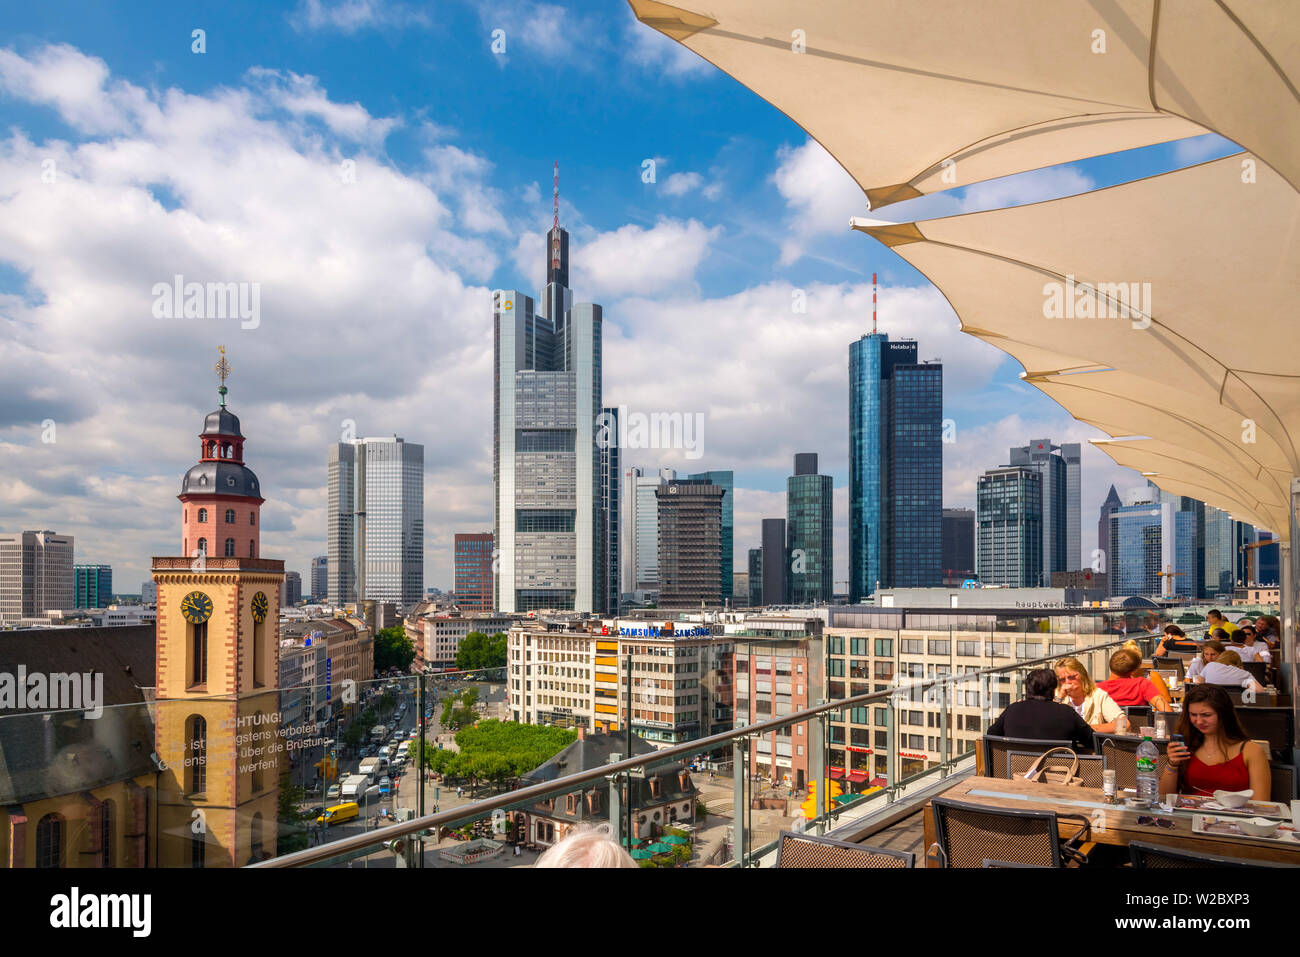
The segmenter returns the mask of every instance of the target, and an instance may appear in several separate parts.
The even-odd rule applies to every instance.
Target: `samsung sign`
[[[664,630],[651,626],[652,627],[634,628],[620,627],[619,634],[623,637],[710,637],[712,634],[709,628],[705,627],[679,628]]]

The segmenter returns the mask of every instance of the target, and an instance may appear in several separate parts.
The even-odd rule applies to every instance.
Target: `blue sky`
[[[268,495],[262,552],[305,572],[308,557],[325,551],[325,450],[347,418],[364,434],[397,434],[426,445],[426,584],[451,587],[450,535],[491,527],[491,288],[538,288],[554,161],[561,163],[561,221],[572,231],[575,297],[606,307],[605,400],[639,409],[703,411],[708,421],[704,459],[629,457],[625,464],[736,469],[737,554],[756,544],[760,517],[784,514],[784,483],[794,451],[818,451],[837,488],[836,581],[845,578],[848,342],[870,327],[870,273],[880,272],[881,331],[919,338],[921,356],[944,359],[946,414],[957,422],[958,442],[945,449],[945,504],[973,506],[974,476],[1005,461],[1007,446],[1046,436],[1058,442],[1100,437],[1018,379],[1019,364],[960,332],[943,298],[919,274],[846,221],[867,212],[860,191],[829,157],[778,111],[697,57],[635,22],[623,1],[541,4],[513,0],[427,4],[318,0],[292,3],[42,3],[9,10],[0,44],[0,235],[0,357],[14,374],[0,388],[0,529],[50,528],[77,536],[77,560],[113,563],[117,591],[135,592],[152,556],[178,551],[178,479],[198,453],[194,433],[213,402],[215,347],[224,344],[234,366],[230,406],[243,417],[250,462]],[[1226,141],[1205,137],[1060,167],[888,208],[900,220],[1042,200],[1166,171],[1234,151]],[[148,313],[148,289],[179,271],[191,278],[261,283],[265,318],[255,330],[207,321],[163,324]],[[1094,514],[1110,482],[1138,485],[1138,477],[1091,449],[1084,456],[1083,549],[1095,538]],[[808,292],[808,314],[790,316],[792,290]],[[206,53],[192,53],[192,30],[204,29]],[[58,441],[40,441],[44,421],[58,423]],[[504,31],[505,54],[492,52],[495,30]],[[655,182],[642,181],[646,160],[655,161]]]

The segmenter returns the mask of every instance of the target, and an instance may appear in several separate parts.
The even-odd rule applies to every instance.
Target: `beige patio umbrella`
[[[636,18],[702,56],[782,111],[827,149],[862,187],[873,210],[904,199],[1060,163],[1214,131],[1239,144],[1300,188],[1300,94],[1300,32],[1295,7],[1287,0],[927,0],[819,0],[805,4],[784,0],[628,0]]]
[[[1262,165],[1243,178],[1243,154],[1114,187],[1033,205],[906,224],[856,225],[892,248],[943,291],[968,332],[1017,357],[1027,369],[1026,380],[1047,392],[1073,414],[1118,434],[1156,436],[1188,452],[1187,458],[1224,461],[1258,484],[1241,506],[1253,514],[1287,515],[1290,476],[1300,472],[1300,356],[1295,349],[1297,304],[1300,300],[1300,196],[1278,175]],[[1267,527],[1286,537],[1290,524],[1275,517]],[[1163,476],[1174,474],[1169,467],[1152,469]]]

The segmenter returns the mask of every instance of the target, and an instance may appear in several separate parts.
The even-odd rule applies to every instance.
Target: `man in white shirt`
[[[1254,661],[1260,661],[1271,663],[1271,654],[1266,643],[1257,638],[1254,627],[1245,626],[1240,629],[1239,635],[1244,644],[1233,647],[1243,662]]]

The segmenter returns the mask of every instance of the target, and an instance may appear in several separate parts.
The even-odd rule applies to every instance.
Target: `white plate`
[[[1277,832],[1271,836],[1258,836],[1245,833],[1238,827],[1240,818],[1228,817],[1217,817],[1213,815],[1197,813],[1192,816],[1193,832],[1208,837],[1255,841],[1270,843],[1285,843],[1294,847],[1297,843],[1297,833],[1294,827],[1289,824],[1280,824]],[[1214,825],[1222,826],[1220,830],[1209,830],[1208,827]],[[1222,825],[1227,825],[1231,829],[1223,829]]]

